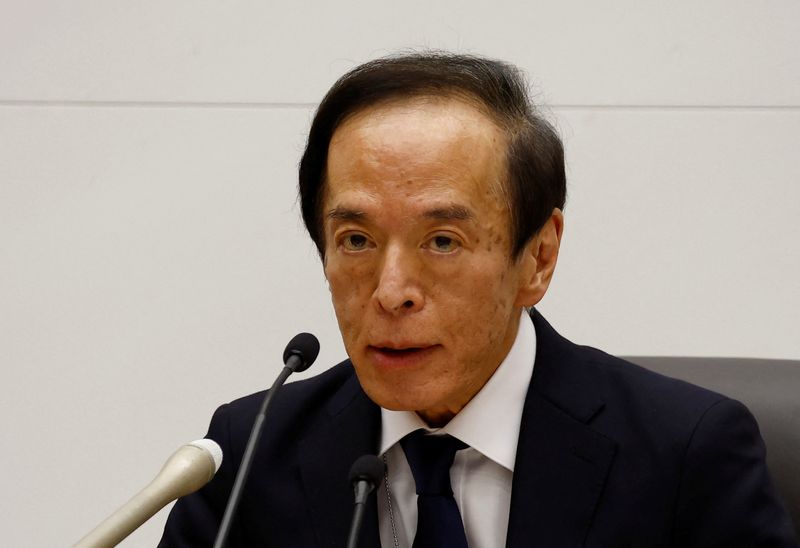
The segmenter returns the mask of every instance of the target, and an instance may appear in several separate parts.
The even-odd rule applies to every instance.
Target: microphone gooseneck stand
[[[349,477],[354,489],[354,511],[347,543],[347,548],[357,548],[366,502],[370,494],[379,483],[384,474],[385,465],[381,459],[374,455],[367,454],[360,457],[354,462],[350,470]]]
[[[254,422],[232,489],[214,544],[214,548],[224,548],[234,516],[243,492],[243,488],[249,475],[256,447],[262,433],[267,412],[274,397],[278,390],[292,373],[306,370],[315,360],[319,351],[319,343],[315,336],[308,333],[299,333],[288,343],[283,356],[285,366],[271,387],[267,392]]]

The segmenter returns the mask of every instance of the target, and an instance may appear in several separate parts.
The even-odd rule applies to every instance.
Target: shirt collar
[[[528,314],[523,310],[516,337],[511,349],[501,364],[483,387],[461,411],[444,427],[432,430],[415,412],[381,409],[382,427],[380,453],[384,453],[408,434],[420,428],[433,432],[450,434],[478,451],[486,457],[513,472],[523,407],[533,371],[536,349],[536,333]]]

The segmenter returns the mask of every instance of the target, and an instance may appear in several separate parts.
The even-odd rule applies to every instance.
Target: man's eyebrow
[[[439,208],[435,208],[427,211],[424,214],[425,217],[437,220],[471,220],[474,216],[471,210],[463,206],[457,205],[451,205],[451,206]]]
[[[327,212],[326,216],[328,219],[339,220],[347,220],[351,221],[364,219],[367,215],[364,211],[347,208],[348,207],[337,206]]]
[[[426,218],[437,220],[470,220],[474,218],[472,211],[466,207],[458,205],[452,205],[444,207],[437,207],[426,211],[422,214]],[[337,206],[327,212],[326,218],[334,220],[341,220],[352,221],[363,220],[368,217],[367,213],[361,210],[353,209],[341,206]]]

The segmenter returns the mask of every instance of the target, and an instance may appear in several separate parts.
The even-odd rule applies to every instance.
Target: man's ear
[[[544,296],[548,288],[556,266],[564,224],[563,212],[559,209],[555,208],[546,222],[533,238],[526,245],[518,259],[521,267],[520,287],[515,305],[527,307],[536,305]]]

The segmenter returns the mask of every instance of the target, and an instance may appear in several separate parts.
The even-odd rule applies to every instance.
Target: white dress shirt
[[[467,444],[468,448],[457,452],[450,474],[455,499],[461,513],[469,548],[497,548],[505,545],[510,505],[512,480],[523,407],[533,370],[536,350],[536,334],[529,316],[523,311],[515,341],[506,357],[477,395],[443,428],[431,429],[415,412],[381,409],[382,427],[380,454],[386,459],[390,499],[384,482],[378,487],[377,496],[380,535],[382,548],[394,548],[396,539],[398,548],[411,548],[417,525],[417,506],[414,479],[399,440],[419,427],[435,433],[449,434]]]

